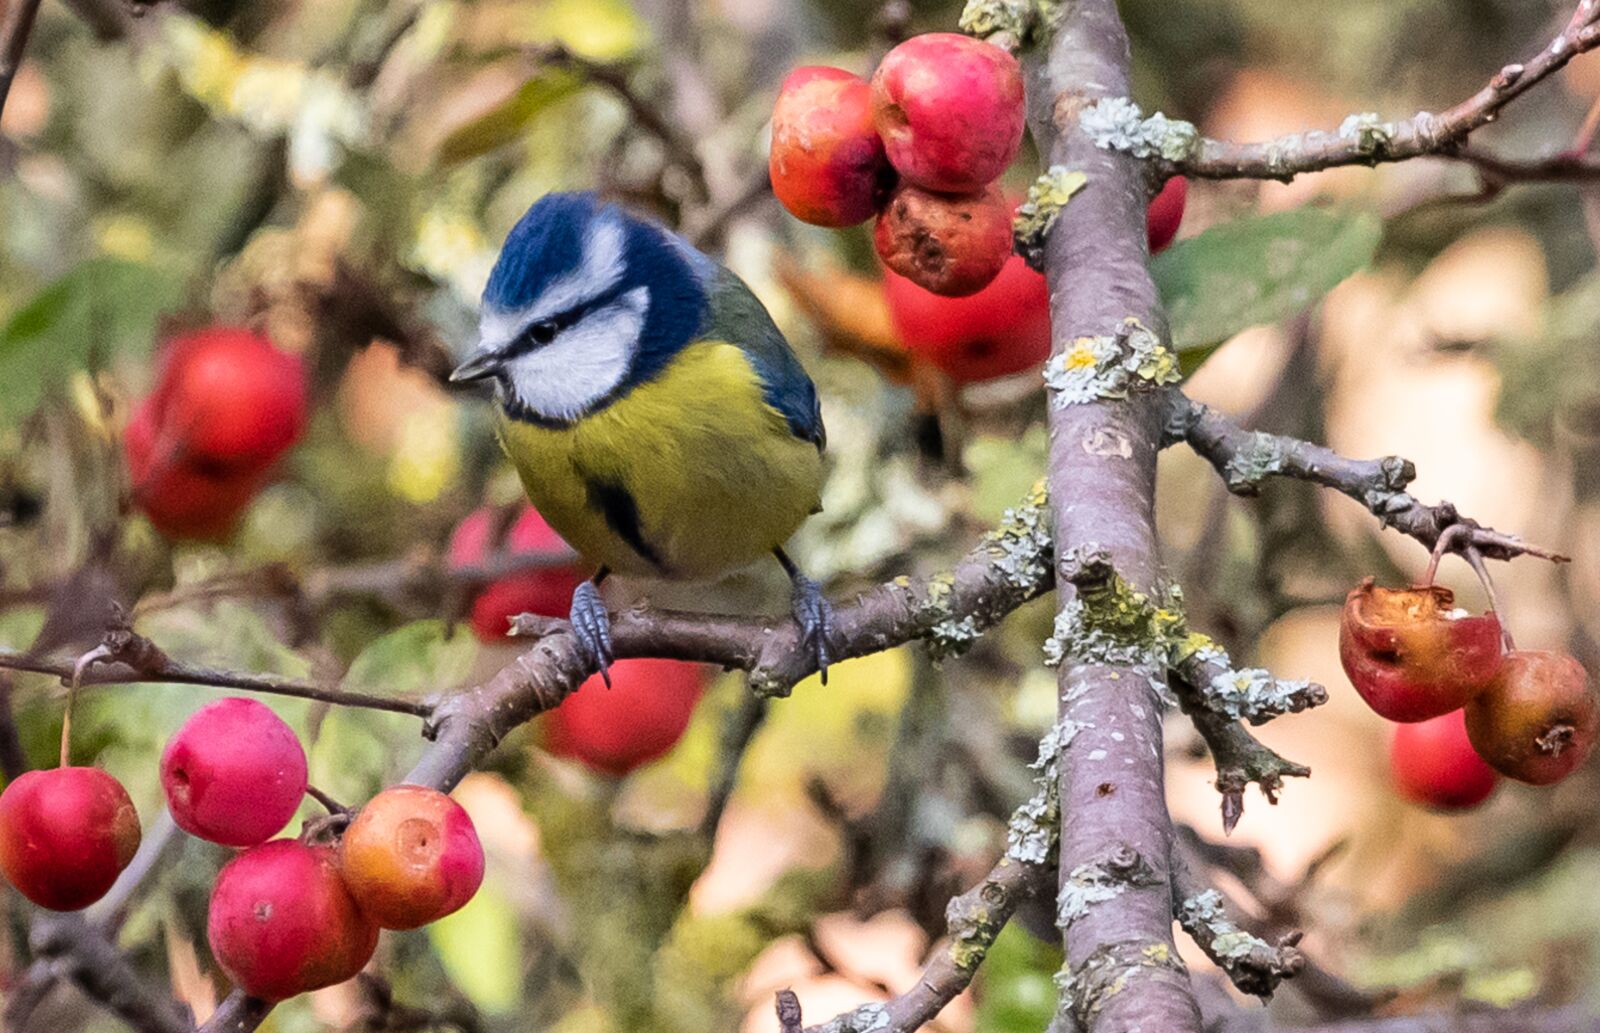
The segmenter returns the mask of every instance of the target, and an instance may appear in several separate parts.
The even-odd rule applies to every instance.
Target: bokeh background
[[[801,227],[759,191],[775,84],[796,63],[834,63],[865,72],[899,32],[953,28],[959,5],[838,0],[192,0],[133,19],[83,0],[99,23],[47,2],[0,128],[0,646],[34,643],[50,597],[113,539],[112,559],[73,591],[113,592],[133,605],[139,628],[177,656],[245,668],[340,677],[372,691],[428,693],[472,683],[515,655],[460,628],[461,599],[297,598],[263,570],[305,587],[321,573],[440,547],[464,513],[519,498],[478,399],[445,393],[439,374],[471,339],[476,299],[503,234],[531,201],[550,189],[594,188],[700,232],[761,294],[822,386],[832,459],[825,506],[795,548],[835,592],[950,563],[1039,475],[1045,446],[1041,387],[1032,376],[957,389],[909,363],[887,326],[866,235]],[[745,692],[737,677],[717,680],[676,751],[620,782],[539,751],[537,729],[517,735],[459,789],[491,855],[487,887],[467,910],[421,933],[386,934],[375,967],[400,1001],[455,1010],[483,1030],[772,1029],[771,992],[793,985],[813,1021],[910,984],[951,895],[988,869],[1054,706],[1053,675],[1039,663],[1050,603],[1019,613],[964,658],[938,666],[910,648],[844,665],[776,705],[751,748],[708,868],[687,867],[676,835],[696,825],[717,759],[719,728]],[[1527,559],[1495,570],[1518,642],[1600,661],[1600,507],[1599,198],[1562,185],[1512,185],[1487,197],[1471,167],[1431,160],[1271,183],[1194,184],[1182,237],[1247,214],[1329,203],[1382,215],[1385,233],[1373,263],[1297,319],[1240,333],[1193,374],[1192,394],[1258,426],[1322,440],[1355,457],[1399,453],[1418,463],[1415,493],[1572,555],[1568,567]],[[1389,1007],[1584,999],[1595,982],[1600,915],[1593,765],[1553,791],[1506,785],[1478,812],[1445,818],[1399,800],[1388,783],[1386,726],[1354,696],[1336,661],[1337,606],[1360,577],[1415,578],[1427,556],[1349,500],[1290,483],[1232,500],[1203,461],[1175,448],[1160,467],[1160,531],[1195,622],[1249,661],[1328,685],[1331,704],[1260,729],[1263,740],[1314,769],[1271,806],[1252,793],[1233,844],[1257,846],[1280,891],[1266,917],[1307,927],[1306,949],[1359,985],[1401,990]],[[1385,0],[1314,5],[1254,0],[1126,0],[1141,102],[1240,140],[1338,124],[1349,112],[1437,110],[1470,94],[1498,67],[1543,45],[1569,11],[1553,0]],[[228,544],[170,546],[126,507],[116,440],[161,334],[219,319],[258,326],[316,370],[314,427]],[[204,900],[221,851],[187,842],[127,917],[119,942],[202,1015],[225,988],[203,943]],[[147,819],[159,809],[156,753],[207,690],[135,685],[88,694],[77,752],[125,780]],[[356,800],[405,771],[422,746],[408,719],[275,703],[311,743],[313,782]],[[1038,1031],[1052,1010],[1055,948],[1014,927],[940,1030]],[[1541,157],[1571,146],[1600,87],[1600,58],[1580,59],[1474,140],[1501,153]],[[537,55],[552,44],[616,69],[700,150],[712,203],[613,92]],[[1169,723],[1169,795],[1177,818],[1220,838],[1211,763],[1185,720]],[[371,987],[346,984],[278,1009],[271,1030],[396,1029]],[[616,598],[744,611],[783,609],[782,581],[761,571],[707,590],[634,583]],[[60,718],[60,686],[19,676],[11,690],[32,759],[47,763]],[[72,992],[58,989],[35,1016],[36,1029],[116,1029]],[[0,981],[26,966],[20,901],[7,893]],[[1470,606],[1485,602],[1466,566],[1447,560],[1442,576]],[[1274,1006],[1288,1022],[1312,1014],[1291,989]],[[1039,170],[1027,157],[1013,174],[1019,188]]]

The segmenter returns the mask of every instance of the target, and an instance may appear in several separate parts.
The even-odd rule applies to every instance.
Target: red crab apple
[[[1600,706],[1583,667],[1569,655],[1550,651],[1516,650],[1509,652],[1490,686],[1465,707],[1465,728],[1477,752],[1496,770],[1512,778],[1535,785],[1548,785],[1562,780],[1584,763],[1594,746],[1600,727]]]
[[[932,33],[912,37],[888,52],[871,81],[874,123],[884,142],[889,161],[905,180],[928,190],[958,193],[977,191],[996,180],[1010,165],[1020,149],[1024,125],[1024,88],[1021,67],[1009,51],[956,33]]]
[[[794,70],[783,82],[773,113],[769,167],[774,194],[789,212],[803,222],[837,228],[859,224],[873,215],[894,176],[873,123],[871,91],[865,80],[843,69],[808,65]]]
[[[1390,769],[1394,786],[1401,795],[1414,802],[1440,810],[1463,810],[1475,807],[1491,796],[1500,778],[1474,749],[1468,736],[1464,711],[1457,710],[1425,721],[1395,725],[1390,747]]]
[[[576,565],[568,564],[515,574],[492,582],[479,593],[471,609],[471,624],[480,641],[499,641],[509,636],[511,618],[523,612],[563,618],[569,613],[574,590],[585,578]],[[495,512],[485,506],[468,515],[455,529],[448,547],[451,566],[458,569],[482,562],[490,555]],[[554,556],[571,556],[572,550],[531,506],[524,509],[506,533],[503,547],[514,554],[532,553]]]
[[[367,803],[343,835],[340,847],[340,863],[345,882],[363,912],[384,929],[413,929],[443,917],[466,905],[481,884],[485,865],[484,853],[470,817],[461,806],[445,794],[423,786],[401,785],[386,789]]]
[[[379,927],[362,913],[341,878],[335,847],[284,839],[262,844],[244,851],[222,868],[213,889],[208,914],[208,940],[217,962],[234,983],[250,995],[273,1002],[348,980],[356,975],[375,952]]]
[[[150,400],[136,406],[122,440],[134,504],[160,533],[170,538],[209,540],[227,536],[264,483],[263,475],[253,472],[217,472],[199,468],[181,458],[182,444],[175,436],[161,432]]]
[[[553,753],[577,759],[598,772],[621,776],[669,752],[685,732],[706,681],[705,669],[696,664],[658,659],[624,659],[610,666],[611,685],[609,689],[598,675],[590,678],[544,718],[544,746]]]
[[[268,707],[254,700],[236,697],[214,701],[195,713],[169,741],[161,757],[160,774],[168,805],[176,823],[191,834],[227,846],[250,846],[262,843],[281,830],[297,812],[307,787],[307,759],[302,745],[291,728]]]
[[[1149,205],[1147,211],[1147,233],[1149,252],[1153,255],[1166,249],[1175,239],[1184,215],[1188,190],[1188,182],[1184,177],[1174,176],[1168,180]]]
[[[158,426],[181,441],[181,459],[193,466],[214,474],[262,471],[299,439],[307,419],[307,392],[305,372],[300,358],[277,348],[266,338],[245,328],[214,326],[171,339],[165,350],[158,387],[152,397]]]
[[[878,254],[888,268],[936,294],[951,297],[971,296],[993,282],[1013,253],[1012,213],[1014,208],[997,186],[968,196],[939,194],[904,184],[893,192],[875,227],[874,242]]]
[[[885,292],[894,329],[910,352],[932,363],[960,383],[977,382],[1036,368],[1048,357],[1051,345],[1047,282],[1019,256],[1012,255],[989,285],[971,296],[956,298],[938,296],[890,270],[885,272]]]
[[[1359,694],[1376,713],[1392,721],[1419,722],[1460,708],[1489,685],[1501,665],[1503,654],[1501,624],[1493,612],[1475,616],[1454,608],[1453,593],[1439,585],[1396,590],[1377,587],[1370,577],[1348,595],[1342,616],[1339,651],[1345,671]]]
[[[18,891],[39,906],[59,911],[79,910],[103,897],[132,858],[141,839],[137,813],[124,787],[108,773],[93,767],[62,767],[27,772],[14,779],[0,795],[0,871]]]

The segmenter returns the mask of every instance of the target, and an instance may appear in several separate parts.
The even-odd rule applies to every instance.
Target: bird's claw
[[[832,608],[818,583],[797,573],[793,578],[792,614],[801,631],[801,645],[813,651],[822,683],[827,684],[828,668],[832,660],[829,641],[832,631]]]
[[[574,591],[569,620],[578,643],[591,665],[598,670],[608,688],[611,684],[608,668],[615,659],[609,615],[600,596],[598,588],[592,581],[585,581]]]

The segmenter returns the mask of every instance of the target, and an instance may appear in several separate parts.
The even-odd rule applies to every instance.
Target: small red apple
[[[1390,720],[1404,722],[1422,721],[1458,709],[1489,686],[1500,667],[1503,651],[1501,624],[1493,612],[1474,615],[1455,609],[1453,595],[1446,587],[1428,586],[1399,590],[1377,587],[1370,577],[1348,595],[1341,621],[1340,654],[1345,671],[1359,694],[1376,713]]]
[[[1586,761],[1600,732],[1600,705],[1583,668],[1572,656],[1550,651],[1516,650],[1509,652],[1490,686],[1467,705],[1465,713],[1466,732],[1482,758],[1502,774],[1533,785],[1549,785],[1564,779]]]
[[[938,194],[907,184],[895,190],[877,221],[874,236],[876,250],[887,267],[937,295],[951,297],[970,296],[992,283],[1013,253],[1012,206],[997,186],[969,195]]]
[[[123,447],[134,504],[160,533],[174,539],[212,540],[227,537],[264,483],[264,475],[253,472],[217,472],[199,469],[181,458],[182,445],[175,435],[164,434],[157,425],[153,406],[148,400],[135,408],[123,435]]]
[[[1149,252],[1153,255],[1167,248],[1175,239],[1184,215],[1188,190],[1188,182],[1183,176],[1174,176],[1168,180],[1150,203],[1147,210],[1147,233]]]
[[[1018,256],[1013,255],[990,284],[969,297],[953,298],[938,296],[890,270],[885,272],[885,291],[893,326],[908,350],[932,363],[960,383],[977,382],[1041,367],[1051,349],[1049,301],[1045,278]]]
[[[392,929],[415,929],[456,911],[470,900],[484,879],[485,855],[470,817],[462,807],[444,793],[421,786],[401,785],[387,789],[367,803],[344,833],[340,847],[340,861],[344,880],[363,912],[382,927]]]
[[[1400,794],[1411,801],[1440,810],[1465,810],[1479,805],[1493,793],[1500,778],[1475,750],[1468,736],[1464,711],[1457,710],[1425,721],[1395,725],[1390,749],[1390,767],[1394,785]]]
[[[815,66],[799,67],[784,80],[773,113],[769,167],[774,194],[790,213],[804,222],[835,228],[857,225],[871,217],[894,177],[872,119],[871,91],[865,80],[843,69]]]
[[[497,641],[509,637],[511,618],[524,612],[553,617],[566,617],[570,611],[573,592],[586,577],[575,563],[531,571],[502,578],[487,585],[474,600],[470,623],[480,641]],[[571,549],[532,506],[526,507],[508,530],[502,547],[515,554],[570,555]],[[449,546],[450,564],[458,569],[480,563],[490,555],[495,512],[485,506],[468,515],[454,530]]]
[[[265,841],[283,829],[301,805],[307,786],[307,761],[303,746],[291,728],[268,707],[254,700],[236,697],[214,701],[195,713],[169,741],[161,757],[161,781],[175,823],[195,836],[227,846],[251,846]]]
[[[611,687],[607,687],[598,675],[590,678],[554,710],[544,716],[544,744],[551,753],[577,759],[598,772],[621,776],[668,753],[682,737],[706,683],[706,669],[696,664],[662,659],[625,659],[610,665]]]
[[[1024,90],[1021,66],[1007,50],[960,34],[930,33],[910,38],[887,53],[871,80],[874,122],[884,142],[889,161],[904,179],[927,190],[958,193],[978,191],[998,178],[1011,164],[1020,149],[1024,125]]]
[[[278,1001],[353,978],[372,957],[378,939],[379,927],[361,912],[340,876],[336,850],[331,846],[309,845],[296,840],[276,840],[247,849],[221,868],[210,899],[207,932],[212,952],[224,972],[246,994],[269,1001]]]
[[[301,358],[280,350],[264,337],[242,327],[214,326],[172,339],[166,347],[157,389],[153,396],[158,426],[179,439],[183,461],[214,474],[262,471],[298,440],[307,420],[307,384]]]
[[[0,870],[17,890],[39,906],[59,911],[79,910],[103,897],[132,858],[141,839],[137,813],[124,787],[108,773],[93,767],[64,767],[26,772],[14,779],[0,795]]]

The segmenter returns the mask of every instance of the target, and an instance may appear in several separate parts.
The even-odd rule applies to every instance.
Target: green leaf
[[[412,716],[360,708],[334,707],[324,716],[308,754],[313,783],[345,802],[364,800],[400,776],[414,763],[424,746],[418,720]],[[381,696],[418,696],[454,687],[466,679],[478,654],[475,639],[459,630],[451,637],[444,621],[430,620],[410,623],[373,641],[354,660],[341,688]]]
[[[1170,317],[1173,343],[1183,358],[1186,373],[1226,340],[1252,326],[1276,322],[1301,312],[1371,261],[1382,234],[1382,221],[1372,214],[1303,207],[1293,211],[1235,220],[1178,243],[1151,261],[1151,272]]]
[[[102,256],[84,262],[37,293],[6,320],[0,330],[0,382],[7,386],[0,394],[0,422],[11,423],[33,409],[49,387],[88,365],[92,355],[104,356],[121,350],[147,352],[152,346],[157,318],[182,298],[177,277],[156,267]]]
[[[438,620],[422,620],[406,625],[377,639],[365,648],[352,663],[343,684],[347,690],[387,696],[416,695],[435,692],[457,685],[469,675],[477,653],[477,642],[458,627],[452,635],[450,625]]]
[[[1061,951],[1053,945],[1044,943],[1012,923],[1003,929],[991,949],[979,974],[980,988],[976,1028],[996,1033],[1030,1033],[1048,1026],[1056,1010],[1057,994],[1052,978],[1061,965]]]
[[[564,70],[550,69],[542,72],[524,84],[503,102],[452,130],[439,145],[436,157],[440,165],[450,165],[473,158],[508,144],[520,136],[534,119],[557,103],[579,92],[585,85],[580,77]]]
[[[461,910],[426,927],[426,932],[452,982],[483,1012],[493,1015],[509,1014],[518,1008],[521,997],[522,962],[520,940],[514,905],[491,874],[474,898]]]

